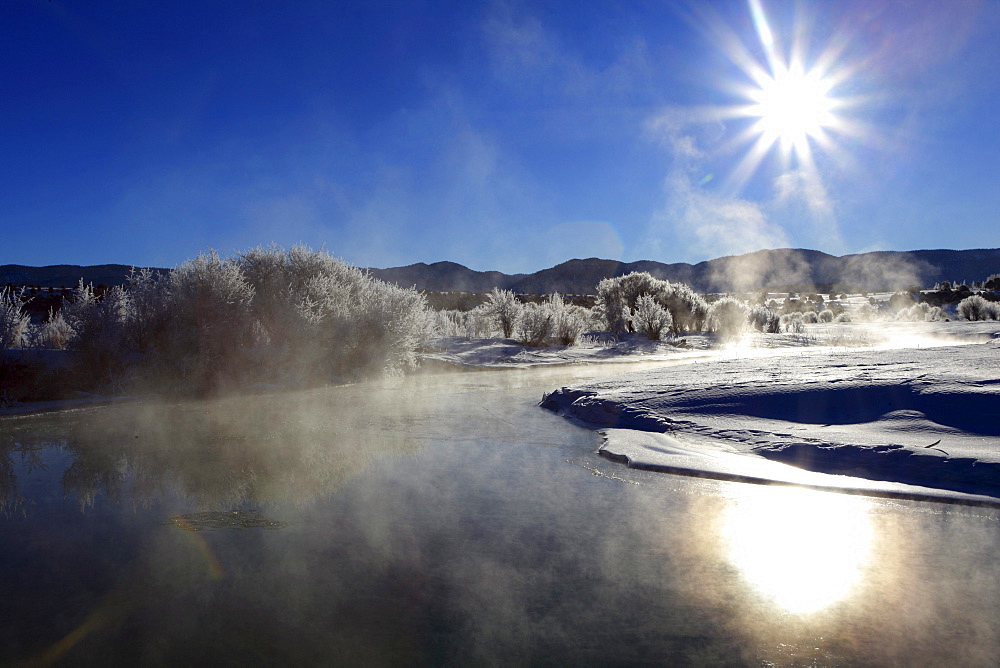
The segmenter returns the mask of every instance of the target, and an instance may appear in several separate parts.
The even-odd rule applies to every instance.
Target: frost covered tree
[[[635,310],[631,315],[631,320],[636,331],[644,335],[650,340],[659,340],[664,332],[668,331],[673,321],[672,317],[669,311],[656,302],[654,298],[648,294],[642,294],[637,298]]]
[[[772,309],[763,305],[756,305],[751,308],[748,317],[748,321],[751,326],[759,332],[768,333],[778,333],[780,330],[780,320],[778,314]]]
[[[623,276],[603,279],[597,286],[598,296],[598,305],[603,312],[609,331],[618,334],[632,330],[630,317],[634,312],[638,298],[644,294],[651,296],[658,304],[670,312],[672,318],[671,331],[675,333],[702,329],[709,308],[703,298],[686,285],[681,283],[673,283],[655,278],[647,272],[634,272]]]
[[[13,290],[6,288],[0,291],[0,349],[19,348],[23,346],[30,326],[30,317],[23,312],[23,305],[20,294],[15,294]]]
[[[239,354],[251,341],[250,307],[255,292],[245,279],[235,261],[220,258],[217,252],[212,250],[182,264],[170,272],[168,291],[168,309],[171,315],[159,357],[162,372],[179,371],[182,379],[191,382],[201,390],[221,388],[241,375],[248,365]]]
[[[986,320],[995,320],[1000,318],[1000,307],[996,303],[990,302],[979,295],[972,295],[959,302],[956,308],[957,314],[962,318],[969,321]]]
[[[631,330],[631,321],[630,317],[638,299],[642,294],[651,295],[659,290],[663,282],[646,272],[633,272],[623,276],[606,278],[599,282],[597,287],[598,303],[604,311],[604,316],[610,332],[620,334]]]
[[[98,300],[92,284],[86,285],[81,278],[75,293],[68,303],[65,303],[60,312],[71,330],[70,347],[74,346],[94,319],[94,312],[97,308]]]
[[[575,345],[589,322],[589,311],[581,307],[567,303],[563,299],[558,293],[552,293],[543,305],[553,314],[552,336],[560,345]]]
[[[545,346],[553,339],[561,345],[574,345],[591,320],[589,311],[581,307],[566,303],[558,293],[554,293],[541,303],[528,303],[521,309],[516,326],[516,340],[523,345],[536,346]]]
[[[61,310],[56,312],[50,309],[47,320],[43,325],[40,332],[40,336],[39,345],[44,348],[57,349],[65,349],[69,344],[73,335],[73,331],[65,319]]]
[[[438,312],[436,317],[439,323],[436,335],[443,336],[460,336],[469,339],[480,339],[493,337],[496,333],[495,322],[492,314],[489,310],[488,304],[482,304],[468,311],[451,310]]]
[[[801,311],[780,315],[780,328],[782,333],[799,334],[804,333],[805,330],[803,318]]]
[[[423,296],[413,289],[404,289],[381,281],[324,253],[298,246],[286,251],[273,246],[267,249],[254,249],[231,259],[223,259],[214,251],[202,254],[165,274],[144,270],[134,271],[125,287],[113,287],[99,298],[92,287],[81,284],[74,299],[57,314],[52,314],[38,338],[52,347],[66,346],[79,351],[80,378],[113,374],[117,383],[134,364],[142,365],[141,376],[151,388],[192,394],[234,388],[258,381],[318,382],[334,377],[392,374],[412,369],[434,323]]]
[[[682,283],[669,283],[664,281],[665,285],[661,291],[653,295],[659,303],[669,310],[673,318],[671,332],[680,333],[687,331],[699,331],[703,329],[708,313],[709,306],[706,301],[689,286]]]
[[[727,339],[738,337],[746,331],[749,323],[750,309],[745,303],[732,297],[723,297],[712,304],[709,309],[707,319],[707,328],[711,331],[718,333],[722,338]]]
[[[878,307],[871,303],[865,303],[858,307],[852,314],[852,320],[858,322],[873,322],[878,318],[879,314]]]
[[[381,281],[323,251],[315,251],[305,246],[296,246],[287,251],[274,247],[253,249],[238,256],[236,262],[253,293],[249,311],[258,343],[266,353],[305,374],[311,369],[323,374],[356,375],[402,372],[416,367],[416,356],[432,330],[433,322],[424,298],[418,292]]]
[[[523,345],[537,347],[546,346],[554,331],[555,317],[552,309],[543,304],[530,303],[525,305],[517,322],[517,332],[516,340]]]
[[[126,323],[126,338],[130,347],[139,351],[149,351],[157,346],[158,338],[167,330],[167,324],[171,316],[169,311],[168,288],[169,276],[146,268],[139,269],[133,268],[128,278],[125,286],[130,302]]]
[[[901,309],[896,316],[896,320],[900,321],[915,322],[924,322],[943,321],[947,319],[947,316],[943,309],[937,306],[933,307],[929,304],[925,302],[920,302],[906,308]]]
[[[511,338],[523,310],[523,306],[517,299],[514,293],[509,290],[504,290],[494,287],[487,297],[486,304],[504,338]]]

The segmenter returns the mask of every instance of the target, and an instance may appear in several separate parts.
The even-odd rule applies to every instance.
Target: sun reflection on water
[[[869,563],[873,534],[869,513],[870,501],[862,497],[802,489],[740,485],[724,520],[723,535],[728,540],[730,557],[753,587],[791,613],[816,612],[849,596],[858,585]]]

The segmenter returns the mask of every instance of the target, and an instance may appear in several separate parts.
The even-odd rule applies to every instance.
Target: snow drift
[[[575,388],[562,388],[546,396],[540,405],[596,427],[610,428],[601,453],[639,467],[738,478],[740,461],[749,472],[761,458],[815,472],[927,487],[940,491],[1000,497],[1000,340],[984,344],[901,350],[851,350],[740,359],[720,359],[630,374]],[[669,448],[655,439],[639,446],[623,429],[668,434],[672,440]],[[773,480],[782,476],[770,469],[746,475]],[[727,461],[724,474],[717,461],[721,453],[744,458]],[[826,482],[827,486],[844,487],[844,480]]]

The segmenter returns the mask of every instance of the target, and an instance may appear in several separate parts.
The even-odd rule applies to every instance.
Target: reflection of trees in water
[[[18,489],[16,475],[14,471],[14,464],[11,458],[12,454],[12,447],[4,445],[0,455],[0,513],[6,514],[19,509],[23,501]]]
[[[309,503],[329,493],[380,456],[402,454],[415,448],[412,439],[397,437],[391,425],[371,421],[371,416],[321,393],[313,393],[293,404],[279,402],[273,397],[241,397],[215,401],[172,404],[149,403],[108,407],[65,418],[70,422],[64,446],[74,458],[62,477],[64,494],[77,496],[83,509],[92,506],[99,494],[117,503],[131,503],[144,506],[164,498],[178,496],[197,509],[235,508],[273,502]],[[16,497],[17,484],[12,467],[0,460],[3,500]]]
[[[20,457],[21,462],[26,468],[28,472],[45,468],[41,455],[40,447],[11,440],[7,443],[0,443],[0,515],[10,515],[23,510],[23,506],[26,500],[22,495],[19,489],[15,467],[14,456]]]

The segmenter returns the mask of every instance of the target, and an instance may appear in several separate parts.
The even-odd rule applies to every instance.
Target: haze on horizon
[[[1000,4],[976,0],[901,3],[732,1],[718,3],[460,2],[240,4],[225,2],[95,5],[74,0],[6,2],[0,8],[5,96],[2,113],[0,228],[5,232],[1,262],[31,265],[120,263],[170,267],[212,247],[225,254],[259,245],[306,243],[361,266],[385,267],[449,260],[480,270],[531,272],[575,257],[688,262],[776,247],[812,248],[836,255],[882,249],[996,247],[1000,139],[993,126],[1000,99]]]

